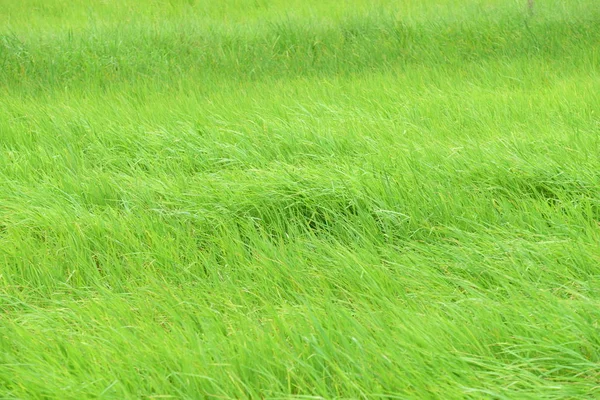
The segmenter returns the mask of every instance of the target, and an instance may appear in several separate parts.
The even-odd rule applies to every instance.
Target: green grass
[[[596,1],[537,0],[532,14],[525,0],[284,1],[0,0],[0,399],[271,398],[557,399],[600,397],[600,9]]]

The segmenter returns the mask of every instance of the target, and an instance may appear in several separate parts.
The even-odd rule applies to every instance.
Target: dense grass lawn
[[[547,399],[600,397],[600,6],[596,0],[536,0],[532,10],[525,0],[276,0],[104,0],[0,0],[0,398],[31,399],[252,398]]]

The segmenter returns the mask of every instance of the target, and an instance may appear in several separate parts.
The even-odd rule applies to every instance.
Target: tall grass
[[[599,396],[600,238],[600,11],[595,1],[537,1],[532,15],[526,2],[429,0],[424,2],[172,1],[85,2],[0,0],[0,397],[48,399],[125,398],[590,398]]]

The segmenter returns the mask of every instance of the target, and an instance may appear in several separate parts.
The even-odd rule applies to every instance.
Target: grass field
[[[0,398],[40,399],[265,398],[533,399],[600,398],[600,6],[596,0],[536,0],[532,11],[525,0],[277,0],[104,0],[0,0]]]

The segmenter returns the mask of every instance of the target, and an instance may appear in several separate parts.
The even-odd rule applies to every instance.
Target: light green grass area
[[[600,9],[597,0],[536,0],[532,11],[525,0],[276,0],[103,0],[0,0],[0,399],[187,399],[218,398],[555,399],[600,397]]]

